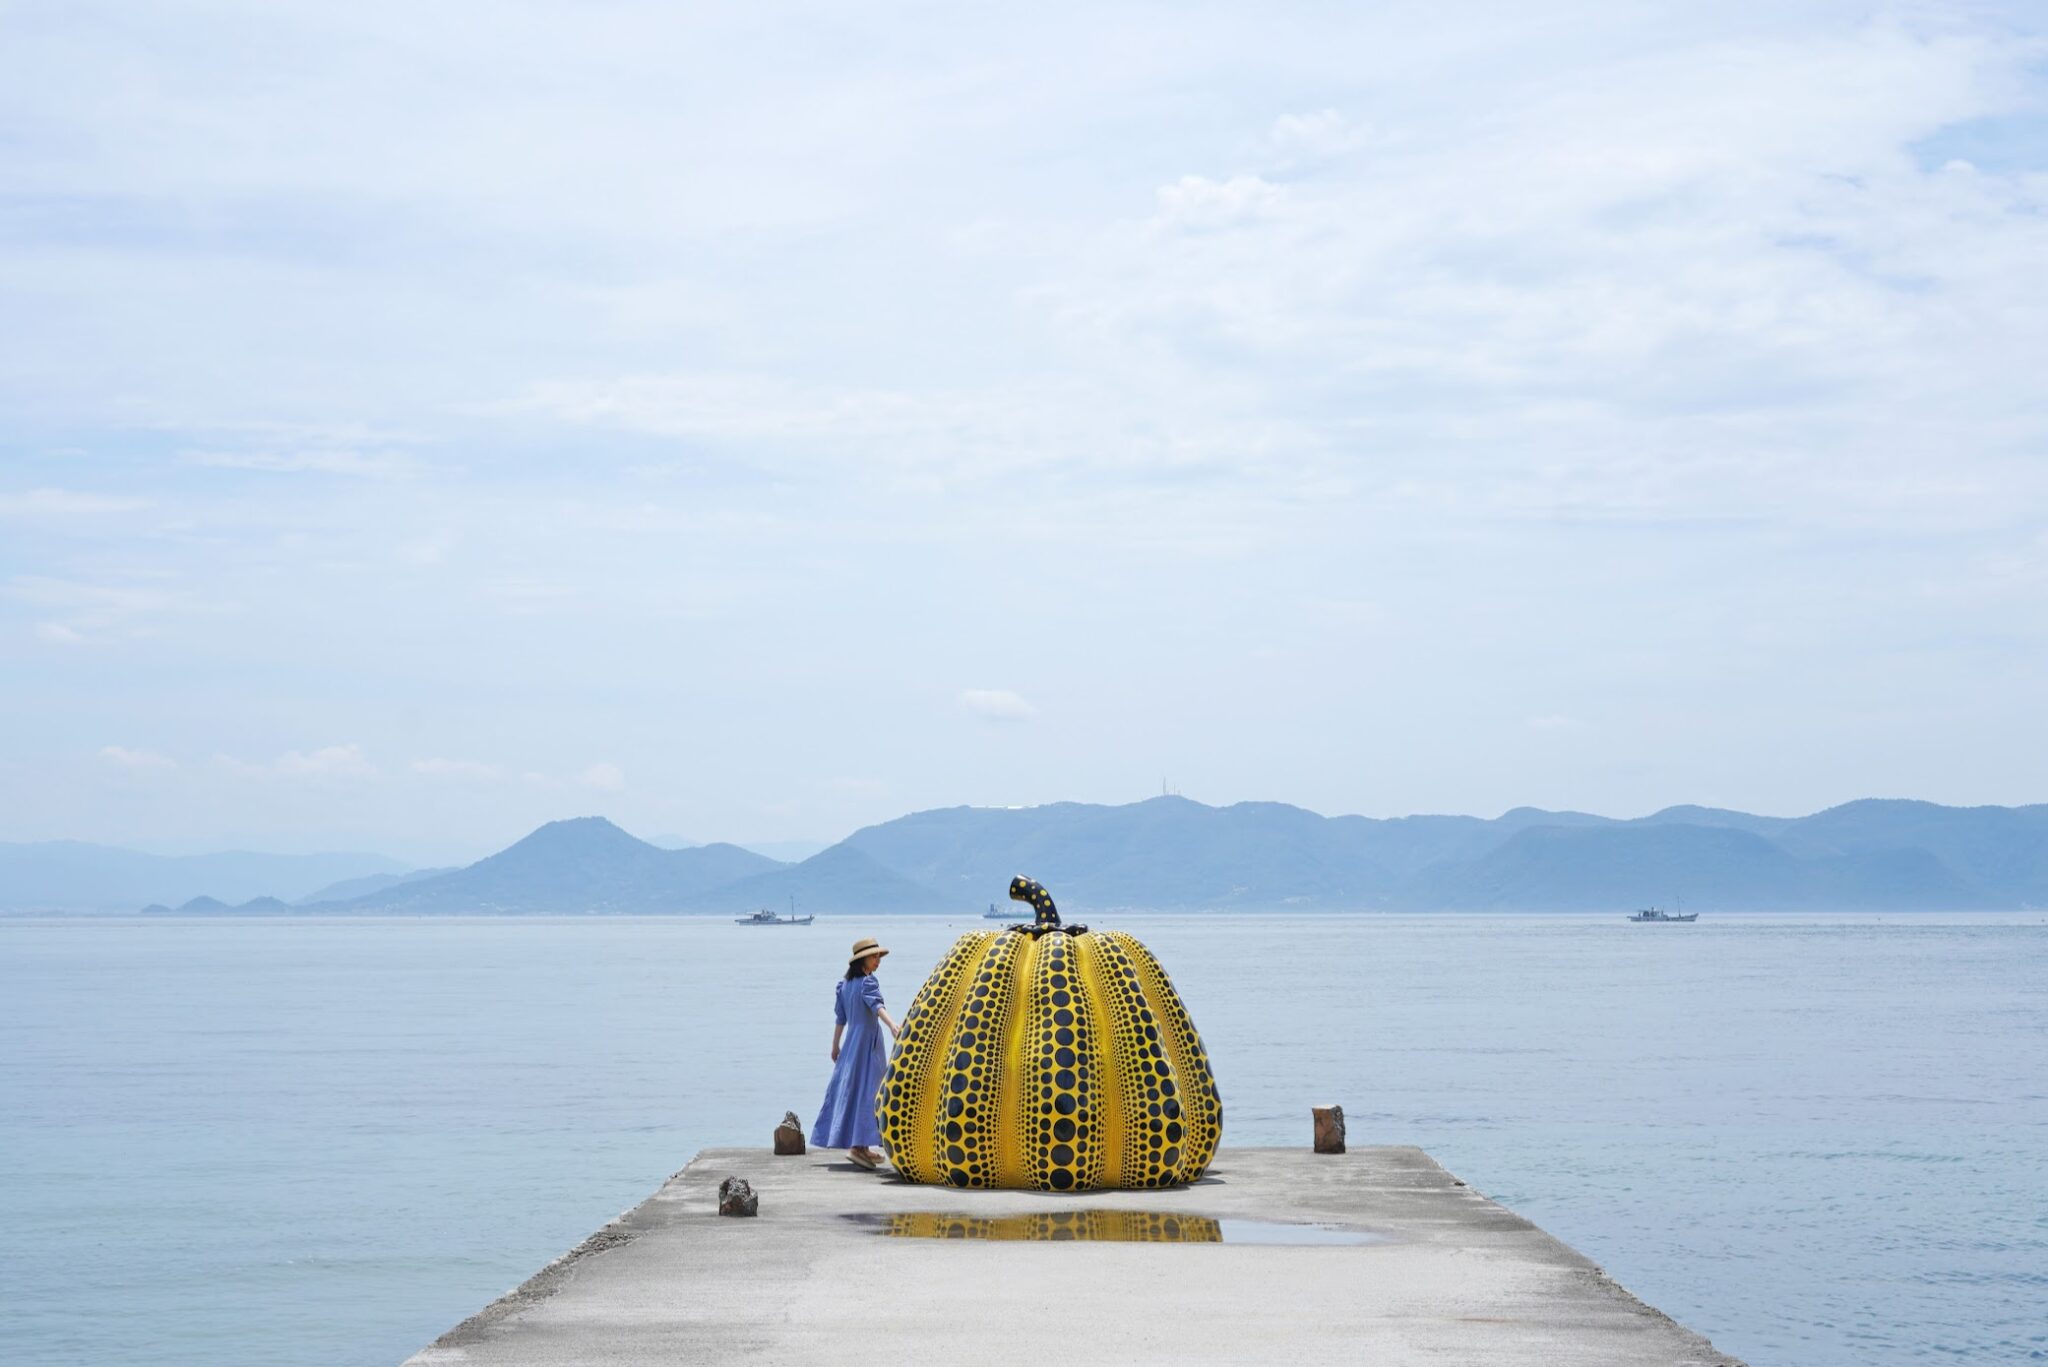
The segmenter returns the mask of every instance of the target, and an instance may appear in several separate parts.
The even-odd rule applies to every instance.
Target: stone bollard
[[[1345,1152],[1345,1121],[1342,1107],[1338,1105],[1312,1107],[1314,1131],[1313,1147],[1316,1153],[1340,1154]]]
[[[805,1136],[800,1122],[794,1112],[788,1112],[775,1130],[773,1138],[773,1152],[777,1155],[803,1155],[806,1151]]]
[[[739,1177],[729,1177],[720,1182],[718,1212],[721,1216],[754,1217],[758,1212],[758,1197],[749,1184]]]

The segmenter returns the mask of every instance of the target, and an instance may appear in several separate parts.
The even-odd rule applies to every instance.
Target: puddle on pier
[[[1362,1245],[1387,1242],[1386,1236],[1332,1226],[1207,1217],[1149,1211],[1094,1209],[1027,1213],[988,1217],[934,1212],[848,1215],[844,1217],[885,1237],[1007,1241],[1077,1241],[1240,1244],[1249,1245]]]

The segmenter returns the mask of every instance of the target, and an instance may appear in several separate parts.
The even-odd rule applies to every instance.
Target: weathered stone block
[[[778,1155],[803,1155],[806,1151],[806,1143],[802,1126],[795,1112],[788,1112],[775,1130],[773,1138],[773,1152]]]
[[[720,1183],[718,1213],[722,1216],[754,1217],[758,1212],[758,1198],[748,1182],[738,1177],[729,1177]]]
[[[1312,1107],[1314,1130],[1314,1151],[1318,1153],[1340,1154],[1345,1152],[1345,1121],[1342,1107],[1338,1105]]]

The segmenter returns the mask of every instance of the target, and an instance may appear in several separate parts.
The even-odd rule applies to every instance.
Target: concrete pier
[[[1699,1336],[1633,1297],[1582,1256],[1451,1176],[1418,1148],[1383,1147],[1330,1156],[1285,1149],[1223,1149],[1202,1182],[1174,1191],[1071,1194],[965,1191],[919,1186],[856,1171],[839,1153],[778,1157],[761,1150],[706,1150],[644,1203],[409,1360],[412,1367],[564,1367],[568,1364],[946,1364],[1359,1362],[1507,1367],[1742,1367]],[[760,1194],[758,1218],[717,1216],[718,1182],[737,1174]]]

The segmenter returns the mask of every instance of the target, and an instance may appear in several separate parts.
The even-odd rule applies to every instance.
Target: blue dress
[[[875,1106],[888,1056],[878,1011],[885,1003],[874,975],[841,980],[835,997],[835,1019],[845,1030],[838,1059],[810,1138],[810,1144],[822,1148],[877,1147],[882,1142]]]

